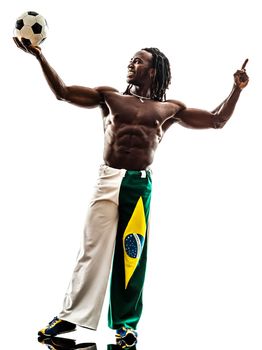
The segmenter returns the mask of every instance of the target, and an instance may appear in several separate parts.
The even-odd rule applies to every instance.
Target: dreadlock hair
[[[166,89],[168,89],[168,87],[171,81],[171,75],[170,64],[168,59],[158,48],[154,48],[153,47],[149,48],[143,48],[142,50],[146,51],[152,54],[152,67],[156,69],[156,74],[152,83],[151,90],[151,98],[154,100],[161,101],[165,101],[166,99]],[[126,89],[125,93],[128,93],[132,86],[133,85],[128,85],[127,89]]]

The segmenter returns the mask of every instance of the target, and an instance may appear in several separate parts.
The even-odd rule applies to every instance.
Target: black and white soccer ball
[[[23,44],[27,46],[31,45],[36,46],[40,45],[46,38],[47,36],[48,27],[46,19],[38,13],[34,11],[27,11],[17,18],[15,28],[14,34]]]

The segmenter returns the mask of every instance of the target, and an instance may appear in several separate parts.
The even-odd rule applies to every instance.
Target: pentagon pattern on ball
[[[20,16],[16,21],[15,30],[15,36],[21,41],[22,41],[24,45],[32,45],[36,46],[41,44],[46,38],[48,28],[46,19],[38,13],[34,11],[27,11]]]

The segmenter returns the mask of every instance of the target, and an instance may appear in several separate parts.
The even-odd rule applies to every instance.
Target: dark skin
[[[240,69],[234,75],[234,83],[231,93],[217,108],[210,112],[198,109],[188,108],[182,103],[176,100],[169,100],[161,102],[150,99],[152,82],[156,71],[152,66],[152,54],[143,50],[137,52],[128,65],[127,83],[133,85],[130,94],[124,95],[114,88],[105,86],[93,88],[78,86],[66,86],[53,68],[48,63],[39,47],[24,46],[17,38],[13,38],[16,44],[22,50],[35,56],[41,65],[45,77],[51,89],[57,98],[81,107],[90,108],[101,107],[104,125],[104,160],[105,164],[115,168],[123,168],[129,170],[138,170],[147,169],[153,161],[155,152],[167,129],[174,124],[179,124],[185,127],[195,129],[222,128],[231,117],[241,92],[246,86],[249,80],[245,68],[248,60],[246,60]],[[138,94],[141,98],[137,97],[131,94]]]

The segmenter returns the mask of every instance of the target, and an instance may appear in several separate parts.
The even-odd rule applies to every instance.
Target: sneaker
[[[77,349],[88,350],[97,350],[96,344],[94,343],[82,343],[76,344],[76,342],[74,339],[70,339],[57,337],[49,337],[47,338],[39,337],[38,340],[41,343],[47,345],[48,349],[53,350],[73,350]]]
[[[75,330],[76,329],[76,325],[70,322],[64,320],[58,319],[56,316],[47,326],[38,332],[38,335],[44,337],[48,337],[55,336],[59,334],[70,332]]]
[[[117,345],[121,346],[123,349],[128,348],[134,347],[137,342],[137,339],[138,335],[136,331],[130,328],[121,327],[121,328],[116,331],[116,341]]]

